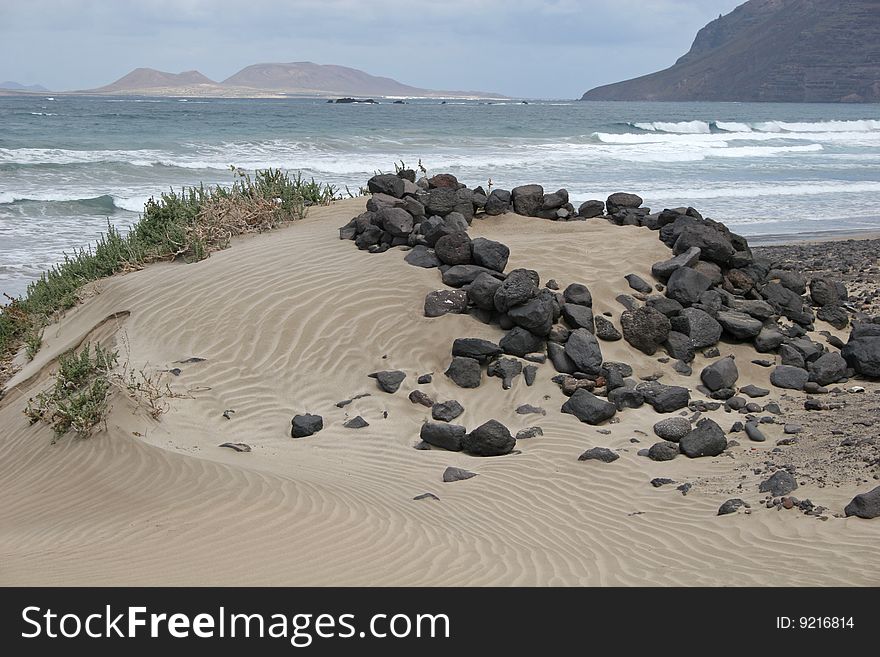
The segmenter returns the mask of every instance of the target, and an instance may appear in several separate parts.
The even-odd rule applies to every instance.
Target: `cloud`
[[[442,2],[327,0],[248,0],[139,0],[31,0],[0,5],[0,21],[5,27],[0,49],[0,78],[41,83],[56,89],[86,88],[102,85],[141,65],[176,71],[196,68],[218,80],[254,62],[306,60],[352,66],[415,85],[441,89],[477,89],[530,97],[574,97],[593,86],[650,72],[669,65],[688,49],[697,30],[719,13],[727,13],[739,3],[734,0],[448,0]]]

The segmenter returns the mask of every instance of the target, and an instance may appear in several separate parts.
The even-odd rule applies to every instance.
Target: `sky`
[[[42,85],[56,91],[94,88],[111,82],[139,66],[174,72],[196,69],[218,82],[253,63],[306,61],[349,66],[415,86],[441,90],[486,91],[527,98],[576,98],[592,87],[664,69],[688,50],[697,31],[711,20],[734,9],[742,0],[348,0],[0,0],[0,80]]]

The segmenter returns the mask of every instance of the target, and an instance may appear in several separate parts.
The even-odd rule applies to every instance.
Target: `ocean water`
[[[184,185],[233,182],[230,165],[247,169],[281,167],[356,190],[377,170],[389,171],[400,159],[414,167],[419,160],[432,172],[450,171],[471,186],[488,182],[505,189],[535,181],[550,189],[567,188],[574,204],[618,191],[638,192],[654,210],[690,204],[746,236],[785,236],[880,229],[880,105],[817,105],[710,103],[584,103],[569,101],[498,102],[417,100],[404,104],[329,104],[322,100],[181,99],[44,97],[0,97],[0,291],[14,296],[24,292],[28,283],[72,249],[95,240],[110,223],[124,228],[134,222],[148,197]]]

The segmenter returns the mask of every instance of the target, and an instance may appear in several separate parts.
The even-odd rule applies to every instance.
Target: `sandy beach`
[[[541,365],[532,388],[519,376],[508,391],[493,377],[474,390],[461,390],[444,376],[454,338],[465,336],[498,340],[504,333],[467,315],[423,316],[425,294],[442,287],[436,270],[409,266],[398,248],[375,256],[338,239],[338,228],[364,209],[362,197],[311,210],[306,218],[280,230],[237,240],[232,247],[196,264],[163,264],[93,283],[86,300],[45,332],[43,349],[8,383],[0,413],[0,585],[462,585],[595,586],[880,585],[879,522],[843,517],[842,508],[857,494],[877,485],[865,468],[801,475],[797,496],[827,508],[823,517],[763,506],[758,484],[767,477],[768,463],[789,464],[816,447],[807,433],[798,444],[779,447],[782,424],[762,425],[767,442],[740,441],[718,457],[655,462],[636,453],[656,441],[650,427],[663,417],[647,405],[619,414],[620,422],[593,428],[558,410],[566,398],[552,381],[552,364]],[[509,268],[534,268],[545,278],[589,284],[596,315],[609,310],[616,323],[623,309],[614,297],[630,291],[623,277],[633,272],[650,281],[652,263],[671,257],[668,249],[648,228],[613,225],[602,218],[565,224],[508,214],[474,220],[469,235],[501,240],[511,248]],[[88,440],[65,438],[53,444],[51,431],[21,414],[29,397],[45,386],[59,353],[95,340],[113,345],[132,367],[155,372],[179,367],[179,376],[163,375],[177,396],[157,422],[122,394],[115,394],[106,429]],[[438,400],[457,399],[466,409],[458,422],[472,428],[494,417],[515,431],[538,424],[545,435],[516,442],[519,452],[486,459],[449,451],[413,449],[429,411],[406,398],[416,387]],[[602,344],[605,359],[632,363],[636,378],[663,371],[663,382],[695,388],[706,359],[698,353],[689,378],[620,341]],[[770,387],[769,370],[749,362],[757,357],[751,344],[719,343],[721,354],[736,354],[741,380],[772,389],[769,397],[796,418],[806,393]],[[316,435],[294,440],[288,434],[292,415],[306,412],[322,414],[325,428]],[[398,393],[386,394],[366,374],[394,368],[408,374]],[[584,449],[608,446],[621,456],[616,462],[577,461]],[[717,517],[718,505],[734,496],[751,503],[749,512]],[[479,476],[449,484],[441,481],[446,466],[467,468]],[[726,429],[739,417],[722,409],[705,413]],[[514,409],[524,403],[546,408],[547,416],[515,414]],[[867,388],[859,403],[877,404],[878,384],[858,382]],[[358,431],[343,427],[344,420],[361,414],[371,425]],[[243,454],[218,446],[226,442],[246,442],[253,450]],[[847,334],[817,320],[815,328],[846,340]],[[416,386],[416,377],[432,371],[432,384]],[[676,483],[656,488],[649,482],[661,476]],[[340,409],[336,402],[371,393]],[[440,499],[413,500],[428,491]]]

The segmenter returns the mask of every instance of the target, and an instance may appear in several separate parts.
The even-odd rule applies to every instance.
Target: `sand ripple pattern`
[[[357,200],[318,210],[291,228],[245,240],[197,265],[162,265],[102,283],[102,291],[48,332],[45,353],[17,377],[23,388],[38,385],[35,372],[114,312],[131,311],[115,337],[133,364],[159,370],[194,355],[208,360],[183,366],[172,387],[191,393],[157,423],[117,399],[106,431],[90,440],[51,442],[46,429],[29,426],[21,414],[25,393],[0,408],[0,584],[583,585],[748,585],[878,584],[877,526],[863,522],[765,513],[718,518],[713,515],[723,498],[651,488],[651,477],[709,477],[730,467],[723,459],[658,464],[637,456],[631,439],[655,419],[651,410],[628,413],[608,436],[557,412],[562,399],[547,365],[531,389],[519,379],[507,393],[494,378],[473,392],[457,389],[443,377],[452,339],[461,336],[500,338],[500,330],[461,316],[425,319],[420,311],[425,293],[440,286],[438,272],[407,266],[400,252],[368,255],[337,239],[336,229],[363,205]],[[514,216],[476,221],[472,233],[503,240],[511,247],[511,266],[531,266],[564,285],[575,280],[591,283],[597,311],[620,312],[614,300],[626,272],[644,274],[664,253],[653,234],[593,222],[559,225]],[[518,443],[522,453],[487,460],[441,451],[413,451],[425,409],[406,400],[418,374],[435,371],[434,383],[423,388],[438,400],[458,398],[467,410],[459,420],[470,428],[493,417],[516,429],[540,423],[546,436]],[[314,437],[293,441],[286,432],[292,414],[306,411],[323,414],[326,428]],[[397,395],[383,394],[365,374],[380,369],[402,369],[409,375]],[[596,444],[620,450],[621,459],[610,465],[577,462],[580,452]],[[440,474],[448,464],[475,470],[478,478],[443,485]],[[527,402],[548,408],[548,417],[516,415],[512,409]],[[240,455],[217,446],[229,440],[251,443],[254,452]],[[360,414],[371,424],[358,432],[341,427],[346,418]],[[366,391],[373,394],[339,410],[334,403]],[[430,490],[441,501],[413,501],[413,496]],[[608,346],[606,358],[622,355],[621,346]],[[647,358],[634,364],[647,369],[657,363]]]

